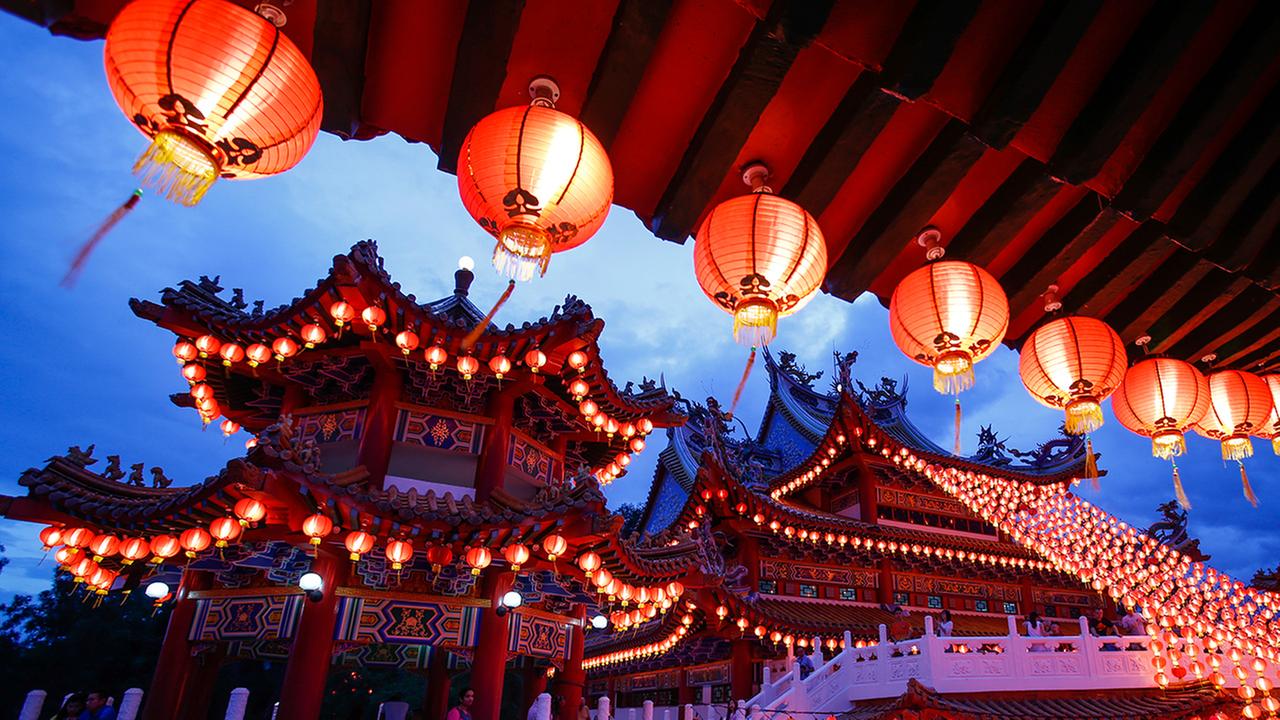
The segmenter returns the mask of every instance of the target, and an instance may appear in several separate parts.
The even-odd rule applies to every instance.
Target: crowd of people
[[[66,696],[57,711],[51,716],[51,720],[115,720],[117,715],[108,693],[101,691],[92,691],[88,692],[74,692]]]

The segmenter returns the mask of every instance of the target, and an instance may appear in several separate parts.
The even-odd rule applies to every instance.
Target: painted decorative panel
[[[949,594],[991,598],[1003,601],[1016,601],[1020,599],[1019,587],[1014,586],[970,581],[948,578],[914,575],[894,574],[894,586],[895,590],[928,594]]]
[[[662,671],[646,673],[620,678],[616,681],[615,686],[618,692],[622,693],[629,692],[644,692],[657,690],[679,688],[680,669]]]
[[[339,598],[339,619],[335,635],[337,640],[364,643],[421,644],[462,647],[474,646],[478,640],[479,608],[470,606],[448,605],[436,602],[383,598],[346,596]]]
[[[197,601],[195,615],[189,635],[190,641],[269,640],[279,640],[291,638],[299,620],[303,601],[303,595],[275,595],[203,598]]]
[[[318,444],[330,443],[351,440],[357,440],[362,436],[366,412],[366,408],[360,407],[343,410],[302,415],[296,418],[297,431],[300,440],[310,440]]]
[[[559,485],[563,479],[563,462],[537,444],[522,437],[517,433],[513,433],[507,452],[507,464],[536,480],[549,485]]]
[[[878,503],[906,509],[934,513],[939,513],[968,518],[972,516],[960,502],[953,499],[909,492],[882,486],[877,488],[877,497]]]
[[[1068,605],[1080,608],[1097,604],[1090,595],[1059,590],[1034,589],[1033,594],[1033,601],[1040,604]]]
[[[761,560],[761,578],[802,582],[817,582],[860,587],[879,587],[879,571],[843,567],[833,567],[790,562],[783,560]]]
[[[727,684],[731,682],[731,671],[729,662],[725,662],[712,665],[690,668],[687,671],[686,685],[694,687],[709,685],[716,685]]]
[[[409,443],[448,451],[472,454],[478,454],[481,448],[485,431],[485,425],[464,419],[421,411],[402,409],[398,412],[394,437],[395,441]]]
[[[339,665],[350,667],[377,667],[422,669],[428,667],[432,647],[425,645],[415,645],[374,643],[347,649],[336,656],[334,662]]]
[[[547,618],[536,617],[522,613],[514,613],[507,615],[510,619],[508,652],[523,655],[550,659],[556,666],[561,666],[566,655],[569,631],[564,624]]]

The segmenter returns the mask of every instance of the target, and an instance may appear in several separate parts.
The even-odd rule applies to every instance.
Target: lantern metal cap
[[[937,227],[931,226],[927,226],[919,231],[915,238],[916,243],[925,249],[927,261],[935,261],[945,256],[945,247],[941,246],[942,233]]]
[[[293,2],[291,0],[263,0],[262,2],[258,2],[254,8],[254,12],[262,17],[277,28],[283,28],[287,22],[287,17],[284,8]]]
[[[1044,303],[1043,309],[1047,313],[1052,313],[1062,310],[1062,305],[1059,294],[1060,287],[1056,284],[1052,284],[1047,287],[1045,292],[1042,296]]]
[[[557,82],[549,76],[540,75],[534,77],[530,82],[528,89],[531,99],[531,104],[546,107],[554,108],[560,97],[560,90]]]
[[[744,166],[742,170],[742,181],[751,188],[753,192],[773,193],[772,188],[766,184],[770,176],[770,171],[767,165],[760,161],[753,161]]]

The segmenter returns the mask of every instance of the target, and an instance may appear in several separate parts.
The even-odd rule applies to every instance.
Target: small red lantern
[[[646,447],[646,443],[644,439],[639,437],[631,438],[630,447],[633,453],[638,453],[643,451]]]
[[[373,548],[375,541],[374,535],[361,530],[356,530],[349,533],[346,537],[344,543],[350,558],[354,562],[358,562],[362,555],[366,554]]]
[[[192,362],[183,366],[182,371],[182,375],[188,382],[193,384],[201,382],[207,377],[207,372],[203,366],[197,363]]]
[[[591,418],[599,413],[599,408],[596,402],[589,399],[585,399],[579,405],[579,409],[582,415],[588,418]]]
[[[62,547],[54,553],[55,561],[61,566],[66,567],[75,561],[81,554],[77,548]]]
[[[427,559],[431,563],[433,572],[439,572],[443,566],[451,563],[453,559],[453,555],[452,551],[448,546],[442,545],[434,545],[427,549]]]
[[[567,364],[573,369],[579,372],[583,372],[589,360],[588,355],[579,349],[570,353],[567,358]]]
[[[467,550],[464,557],[465,562],[471,567],[471,575],[477,576],[486,568],[491,564],[492,556],[488,548],[484,547],[474,547]]]
[[[492,357],[489,361],[488,365],[491,370],[499,380],[503,379],[504,375],[512,369],[512,363],[505,355],[499,354]]]
[[[75,583],[81,583],[86,581],[87,577],[98,569],[98,565],[89,558],[81,558],[72,565],[70,572],[75,578]]]
[[[161,534],[152,538],[150,542],[150,551],[152,555],[151,563],[155,564],[159,564],[163,562],[167,559],[174,556],[181,550],[182,546],[179,541],[171,535],[165,534]]]
[[[179,540],[180,546],[185,552],[186,558],[193,559],[212,544],[213,539],[209,532],[201,528],[192,528],[181,533]],[[153,550],[159,538],[153,538],[152,542]]]
[[[210,385],[203,383],[198,383],[191,386],[188,393],[196,400],[202,400],[213,397],[214,391]]]
[[[464,380],[471,380],[475,373],[479,372],[479,361],[472,356],[468,355],[458,357],[456,364],[457,370],[462,376]]]
[[[568,547],[567,540],[562,536],[557,534],[551,535],[544,539],[543,548],[548,555],[548,559],[554,562],[557,557],[564,554]]]
[[[441,346],[437,344],[426,350],[425,357],[432,371],[438,370],[440,366],[446,362],[448,357],[446,350]]]
[[[215,546],[219,548],[224,548],[234,541],[240,536],[242,529],[238,522],[229,517],[224,517],[213,520],[210,525],[210,534],[215,540]]]
[[[539,348],[533,348],[524,354],[524,361],[533,373],[538,373],[542,367],[547,363],[547,357]]]
[[[280,337],[272,342],[272,349],[276,360],[280,362],[296,354],[299,350],[299,346],[295,341],[288,337]]]
[[[569,389],[570,393],[576,401],[581,401],[590,391],[590,385],[585,381],[581,379],[576,379],[570,383]]]
[[[92,553],[94,562],[101,562],[104,558],[112,556],[116,554],[119,548],[120,542],[118,538],[109,534],[101,534],[94,537],[87,546]]]
[[[126,566],[145,558],[151,553],[150,543],[145,538],[139,537],[133,537],[123,540],[120,545],[119,552],[122,559],[122,565]]]
[[[173,345],[172,354],[177,360],[179,364],[187,363],[195,359],[198,355],[198,348],[191,342],[184,340],[180,340]]]
[[[418,334],[411,330],[404,330],[397,334],[395,340],[397,346],[401,349],[402,353],[407,356],[415,349],[419,346],[420,340]]]
[[[305,518],[302,524],[303,533],[309,537],[309,544],[316,546],[320,545],[325,537],[332,531],[333,524],[329,517],[321,513],[316,513]]]
[[[413,556],[413,548],[411,542],[406,540],[393,540],[388,542],[385,551],[386,558],[391,564],[391,569],[398,571],[402,569],[404,565],[410,562]]]
[[[196,340],[195,345],[201,358],[207,358],[212,355],[217,354],[221,346],[221,341],[211,335],[208,334],[199,336]]]
[[[504,558],[511,568],[512,572],[518,572],[521,566],[528,561],[530,554],[528,547],[522,544],[517,543],[505,547],[502,552]]]
[[[39,536],[44,551],[47,552],[54,546],[60,544],[62,536],[62,529],[55,526],[48,526],[40,531]]]
[[[93,534],[89,529],[82,527],[76,527],[65,531],[62,535],[62,543],[68,547],[77,548],[85,547],[93,538]]]
[[[331,304],[329,308],[330,315],[336,326],[340,328],[354,320],[356,316],[356,311],[349,303],[340,300]]]
[[[222,345],[219,351],[223,365],[229,367],[234,363],[242,361],[245,357],[245,350],[238,344],[229,342]]]
[[[589,551],[580,555],[577,561],[578,566],[582,569],[587,579],[591,579],[593,574],[601,567],[602,561],[599,555],[593,552]]]
[[[654,428],[653,422],[647,418],[643,418],[637,421],[637,427],[640,433],[646,435],[652,432]]]
[[[311,349],[317,345],[325,342],[327,338],[327,333],[323,327],[316,322],[305,324],[301,329],[300,334],[304,342],[304,348]]]
[[[684,587],[679,581],[671,581],[666,587],[666,592],[668,596],[674,600],[679,598],[684,593]]]
[[[246,497],[238,501],[233,507],[233,512],[237,517],[243,527],[247,527],[262,520],[266,514],[266,508],[264,504],[256,499]]]
[[[617,433],[620,428],[620,425],[615,418],[609,417],[604,422],[603,428],[609,438],[612,438]]]
[[[266,345],[258,343],[254,343],[247,348],[246,353],[248,359],[248,363],[251,367],[255,367],[270,360],[272,356],[271,350]]]
[[[363,309],[360,315],[362,321],[370,331],[372,333],[376,333],[379,327],[385,323],[386,319],[386,312],[377,306],[371,305]]]
[[[239,431],[241,427],[239,424],[229,419],[224,419],[220,425],[220,428],[224,435],[224,437],[229,437]]]

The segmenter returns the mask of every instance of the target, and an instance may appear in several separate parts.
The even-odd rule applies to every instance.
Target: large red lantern
[[[349,553],[350,559],[354,562],[360,561],[361,556],[369,552],[373,548],[375,541],[373,534],[360,530],[356,530],[349,533],[345,539],[345,546]]]
[[[145,558],[151,553],[150,544],[145,538],[139,537],[132,537],[124,540],[120,546],[119,553],[122,559],[122,565],[128,565]]]
[[[523,564],[527,562],[530,556],[529,548],[522,544],[516,543],[504,547],[502,551],[503,556],[513,572],[518,572]]]
[[[1273,413],[1269,419],[1270,425],[1264,432],[1256,432],[1257,436],[1271,439],[1273,451],[1276,455],[1280,455],[1280,375],[1270,374],[1261,377],[1267,384],[1271,395],[1273,406]]]
[[[587,241],[603,224],[613,198],[613,176],[607,153],[595,136],[578,120],[553,108],[559,90],[552,81],[539,77],[529,87],[534,100],[530,106],[506,108],[490,114],[473,127],[462,144],[457,165],[458,184],[464,207],[481,226],[498,240],[493,255],[494,268],[509,278],[524,281],[545,273],[552,253],[566,251]]]
[[[1112,408],[1119,422],[1134,433],[1151,438],[1153,456],[1172,461],[1186,451],[1184,433],[1203,416],[1209,405],[1209,390],[1207,381],[1201,372],[1185,361],[1168,358],[1148,358],[1129,368],[1122,383],[1112,396]],[[1182,486],[1176,463],[1173,470],[1176,499],[1183,507],[1189,509],[1190,503]]]
[[[117,554],[120,544],[120,540],[115,536],[108,534],[101,534],[94,537],[89,543],[88,548],[93,554],[93,558],[94,562],[100,562],[105,558]]]
[[[827,257],[825,241],[817,221],[796,203],[774,195],[764,183],[768,176],[767,168],[757,164],[745,169],[744,179],[753,189],[753,193],[724,201],[711,211],[697,232],[693,253],[696,278],[704,293],[715,303],[734,316],[734,337],[737,342],[752,347],[766,345],[775,337],[778,318],[795,313],[816,294],[826,273]]]
[[[109,86],[120,108],[152,142],[133,168],[144,184],[182,205],[195,205],[218,178],[251,179],[283,172],[298,164],[317,137],[322,113],[321,91],[315,73],[294,43],[269,21],[227,0],[137,0],[126,5],[114,19],[106,35],[105,62]]]
[[[1234,370],[1225,370],[1211,373],[1208,378],[1210,401],[1208,410],[1196,424],[1194,429],[1203,436],[1220,441],[1223,460],[1240,460],[1253,455],[1253,449],[1249,435],[1268,428],[1268,421],[1273,405],[1268,383],[1253,373]]]
[[[453,555],[452,551],[448,546],[442,545],[433,545],[427,549],[427,558],[432,567],[433,572],[439,572],[443,566],[451,563],[453,559]]]
[[[208,548],[213,542],[213,538],[211,534],[202,528],[191,528],[181,533],[179,540],[180,544],[187,558],[194,559],[198,553],[202,552]],[[153,547],[157,539],[153,539],[152,543]]]
[[[593,573],[600,569],[602,565],[602,561],[599,555],[593,552],[589,551],[579,556],[577,562],[588,580],[592,578]]]
[[[1104,322],[1090,317],[1070,316],[1052,320],[1035,330],[1022,347],[1019,366],[1019,374],[1028,392],[1039,402],[1049,407],[1063,410],[1066,418],[1065,427],[1068,434],[1079,435],[1094,431],[1103,424],[1101,402],[1113,392],[1123,380],[1127,364],[1127,356],[1122,339]]]
[[[237,521],[229,517],[224,517],[213,520],[210,524],[209,533],[214,539],[216,548],[224,548],[241,536],[242,529]]]
[[[165,560],[177,554],[182,547],[178,539],[169,534],[161,534],[152,538],[150,542],[150,550],[152,556],[151,562],[155,564],[160,564]]]
[[[314,513],[303,520],[302,527],[303,533],[308,536],[310,544],[316,546],[320,545],[325,537],[330,533],[333,527],[332,521],[325,515],[321,513]]]
[[[61,536],[61,542],[68,547],[77,548],[85,547],[93,538],[93,533],[89,529],[82,527],[75,527],[63,532]]]
[[[471,569],[471,575],[479,575],[483,569],[487,568],[492,563],[492,555],[490,550],[485,547],[474,547],[467,550],[464,556],[464,560]]]
[[[234,513],[240,521],[241,525],[246,527],[262,520],[266,514],[266,508],[263,503],[253,498],[246,497],[236,502],[233,508]]]
[[[405,564],[410,562],[413,556],[413,548],[411,542],[406,540],[392,540],[387,543],[385,550],[386,559],[391,563],[391,569],[398,571],[402,569]]]
[[[63,532],[62,528],[55,526],[48,526],[40,531],[39,536],[43,549],[46,553],[54,546],[60,544]]]
[[[562,535],[555,534],[545,538],[543,542],[543,548],[547,555],[549,560],[554,562],[558,556],[563,555],[566,551],[568,547],[567,541]]]

